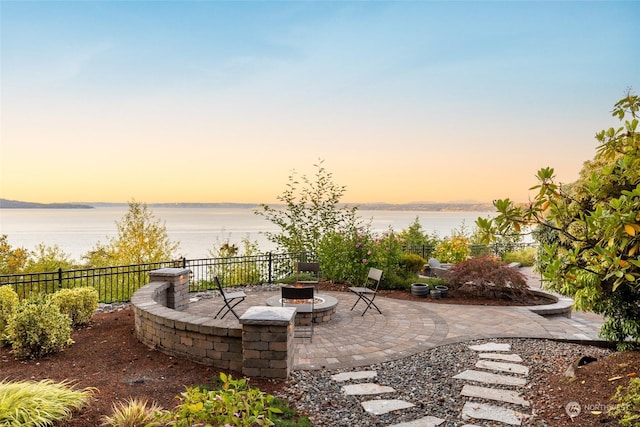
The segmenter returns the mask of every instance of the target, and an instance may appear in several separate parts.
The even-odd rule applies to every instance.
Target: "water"
[[[109,238],[117,236],[116,223],[120,221],[128,210],[128,206],[100,207],[93,209],[0,209],[0,234],[6,234],[12,248],[23,247],[32,251],[40,242],[50,246],[57,245],[73,259],[78,260],[98,243],[107,243]],[[247,236],[251,242],[256,241],[261,252],[267,252],[276,248],[267,239],[263,232],[277,232],[278,228],[261,216],[255,215],[253,210],[248,208],[198,208],[148,207],[155,218],[165,224],[170,240],[180,243],[179,254],[188,258],[205,258],[210,256],[209,251],[229,238],[232,243],[238,244]],[[365,220],[371,220],[372,231],[379,233],[386,231],[390,226],[397,232],[407,228],[417,216],[425,232],[443,237],[451,235],[452,230],[458,229],[464,224],[470,232],[477,218],[491,216],[494,212],[450,212],[359,210],[358,215]]]

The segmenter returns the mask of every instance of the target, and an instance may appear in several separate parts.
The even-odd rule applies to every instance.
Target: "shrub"
[[[125,402],[118,402],[113,404],[113,410],[110,416],[105,415],[102,419],[102,426],[121,427],[159,427],[170,426],[171,413],[155,403],[150,405],[146,399],[139,400],[137,399],[130,399]]]
[[[502,258],[503,262],[508,264],[513,262],[517,262],[524,266],[533,266],[535,262],[536,258],[536,248],[526,248],[517,251],[511,252],[506,253]]]
[[[640,421],[640,379],[636,378],[632,378],[629,382],[627,389],[620,385],[611,400],[618,402],[609,412],[610,415],[619,420],[620,425],[627,426],[637,426]]]
[[[184,427],[209,423],[218,426],[228,425],[237,426],[270,426],[274,424],[271,418],[273,414],[283,412],[278,408],[272,405],[274,397],[255,388],[249,387],[244,379],[235,380],[221,372],[222,390],[208,390],[197,387],[190,387],[178,397],[182,402],[174,411],[175,427]]]
[[[0,286],[0,337],[10,318],[14,313],[19,302],[18,296],[17,294],[10,285]]]
[[[14,426],[29,427],[49,426],[59,421],[71,418],[73,410],[78,410],[87,405],[94,393],[95,389],[89,388],[77,390],[67,381],[56,383],[50,380],[43,380],[39,382],[26,381],[12,382],[1,380],[0,385],[0,425],[10,427]]]
[[[71,343],[71,319],[66,315],[60,313],[60,308],[50,298],[39,297],[22,301],[18,304],[16,312],[9,322],[6,329],[7,337],[16,356],[27,358],[38,358],[47,354],[59,351]]]
[[[400,264],[403,268],[403,269],[409,273],[417,274],[424,266],[426,263],[425,259],[419,255],[411,253],[404,253],[400,262]]]
[[[69,316],[73,328],[88,324],[95,311],[98,307],[98,293],[96,289],[89,287],[82,287],[84,288],[63,289],[50,296],[53,302],[58,305],[60,312]]]
[[[442,263],[457,263],[466,260],[470,255],[470,250],[469,239],[461,234],[457,236],[454,236],[449,239],[442,240],[436,247],[432,255]]]
[[[470,296],[509,299],[516,299],[527,294],[528,290],[527,282],[525,276],[516,270],[507,266],[501,262],[496,258],[490,257],[481,257],[464,261],[453,265],[446,274],[447,281],[450,288],[459,292]]]

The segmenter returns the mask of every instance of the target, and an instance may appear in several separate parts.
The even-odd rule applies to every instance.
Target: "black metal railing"
[[[106,303],[128,301],[135,291],[149,282],[149,272],[160,268],[180,267],[190,269],[190,290],[214,289],[213,277],[218,275],[224,286],[245,285],[254,285],[264,283],[272,283],[293,273],[296,263],[300,261],[315,261],[313,255],[302,251],[301,253],[270,253],[252,256],[198,259],[182,259],[170,261],[139,264],[66,270],[59,269],[51,272],[40,272],[0,275],[0,285],[11,285],[21,298],[27,298],[33,294],[52,293],[64,288],[93,287],[98,291],[100,302]]]
[[[522,242],[518,243],[510,243],[506,244],[500,243],[494,243],[487,245],[474,244],[470,245],[470,252],[472,257],[475,257],[485,255],[494,255],[498,256],[507,252],[516,251],[531,247],[536,247],[538,243],[532,242]],[[419,245],[404,245],[403,250],[408,253],[414,253],[419,255],[425,259],[431,258],[436,246],[431,244],[421,244]]]

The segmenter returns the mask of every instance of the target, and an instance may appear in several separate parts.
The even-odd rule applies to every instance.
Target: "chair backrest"
[[[377,291],[378,288],[383,275],[383,271],[379,269],[374,268],[370,268],[367,279],[367,286],[373,288]]]
[[[226,297],[222,286],[220,281],[219,280],[218,276],[214,276],[214,281],[218,289],[218,290],[223,298],[226,299]]]
[[[300,273],[312,273],[316,276],[318,276],[320,269],[319,263],[315,262],[298,262],[297,265],[297,272]]]
[[[283,286],[281,289],[281,296],[283,300],[314,300],[314,287],[311,286],[307,287]]]

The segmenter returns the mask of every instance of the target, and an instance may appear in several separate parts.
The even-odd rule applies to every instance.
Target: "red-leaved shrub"
[[[450,289],[469,296],[517,300],[528,293],[528,288],[526,277],[514,268],[509,267],[497,258],[486,256],[467,260],[457,263],[450,268],[446,275],[447,282]]]

